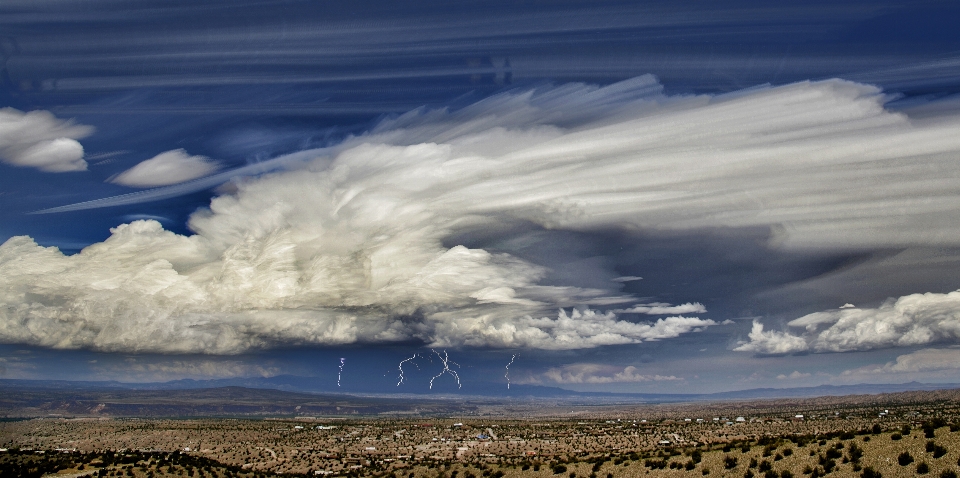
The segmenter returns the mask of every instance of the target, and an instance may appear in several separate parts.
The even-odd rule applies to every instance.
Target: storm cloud
[[[548,230],[677,230],[764,227],[774,230],[772,248],[850,248],[918,244],[956,244],[960,212],[956,191],[957,117],[919,124],[883,108],[887,98],[876,87],[837,80],[755,88],[725,95],[667,96],[653,76],[644,76],[603,87],[575,83],[504,92],[459,109],[419,109],[384,121],[364,134],[350,137],[334,147],[298,153],[301,160],[281,171],[236,182],[236,192],[218,197],[190,218],[191,236],[173,234],[154,221],[137,221],[114,228],[111,237],[70,257],[21,235],[0,246],[0,340],[48,347],[145,352],[234,354],[253,349],[288,345],[417,342],[433,346],[514,347],[570,349],[668,339],[716,325],[718,321],[686,315],[706,313],[703,303],[653,304],[623,292],[623,281],[609,280],[596,288],[546,282],[545,278],[558,264],[531,261],[503,252],[445,243],[462,231],[523,222]],[[842,330],[815,343],[788,333],[765,331],[759,322],[742,350],[764,353],[848,349]],[[623,313],[672,315],[653,321],[625,320]],[[609,270],[609,278],[626,277]]]

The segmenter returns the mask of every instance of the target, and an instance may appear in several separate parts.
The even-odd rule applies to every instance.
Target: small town
[[[743,404],[651,406],[646,419],[640,407],[601,418],[598,411],[574,419],[554,417],[422,418],[271,417],[224,419],[159,419],[88,417],[44,417],[0,423],[3,467],[22,461],[55,460],[63,468],[46,471],[53,476],[203,477],[312,476],[445,477],[529,476],[602,477],[707,475],[736,477],[905,476],[955,477],[960,459],[960,409],[953,402],[870,404],[844,404],[843,399],[824,402],[809,402],[804,409],[773,401],[757,406],[755,414],[726,414],[709,412],[743,411]]]

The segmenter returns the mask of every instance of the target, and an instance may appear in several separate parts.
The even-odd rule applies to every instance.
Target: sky
[[[704,393],[755,388],[876,383],[960,383],[960,32],[954,26],[960,6],[948,1],[623,2],[605,1],[432,2],[7,0],[0,10],[0,378],[147,381],[296,375],[336,392],[467,393],[511,383],[608,392]]]

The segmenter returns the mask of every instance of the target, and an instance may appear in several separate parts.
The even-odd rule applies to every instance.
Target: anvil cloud
[[[448,243],[461,232],[528,223],[547,230],[656,229],[678,230],[725,227],[766,227],[776,231],[772,246],[795,249],[957,244],[960,219],[956,182],[960,119],[948,116],[922,124],[883,109],[886,98],[877,87],[837,80],[754,88],[727,95],[667,96],[653,76],[643,76],[604,87],[570,84],[504,92],[457,110],[421,109],[384,121],[369,131],[322,150],[300,167],[238,182],[235,192],[219,196],[189,219],[193,235],[178,235],[149,220],[117,226],[110,237],[70,257],[21,235],[0,246],[0,340],[58,348],[87,348],[106,351],[231,354],[283,345],[416,342],[436,346],[573,349],[675,338],[719,323],[687,314],[705,312],[702,304],[651,304],[623,292],[619,273],[609,270],[609,286],[592,288],[545,281],[555,264],[537,263],[506,253]],[[849,350],[846,329],[810,342],[788,334],[772,335],[758,326],[750,340],[741,350],[780,354],[804,349]],[[625,318],[624,314],[677,314],[651,321]],[[847,311],[829,319],[839,328]]]

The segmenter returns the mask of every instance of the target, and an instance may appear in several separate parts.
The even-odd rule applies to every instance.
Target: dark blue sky
[[[952,2],[391,2],[12,0],[0,6],[0,239],[0,252],[0,373],[7,377],[154,380],[288,374],[327,377],[345,356],[353,374],[372,388],[397,389],[389,372],[405,357],[446,349],[462,367],[463,383],[500,376],[514,353],[513,380],[572,388],[686,392],[853,382],[956,381],[960,378],[960,296],[958,227],[960,91],[960,7]],[[438,371],[436,356],[421,364],[423,379]]]

